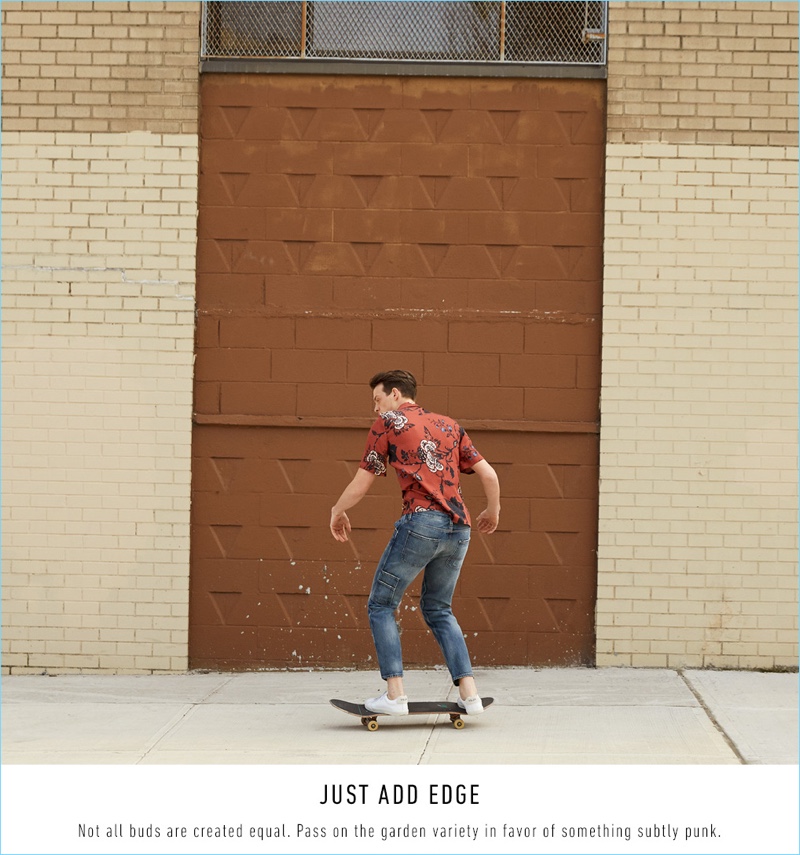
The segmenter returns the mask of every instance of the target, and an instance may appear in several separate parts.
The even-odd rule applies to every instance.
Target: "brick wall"
[[[601,664],[742,667],[796,667],[796,455],[797,11],[794,3],[613,2],[610,15],[597,661]],[[16,672],[86,670],[146,671],[182,669],[187,661],[191,399],[197,184],[197,46],[200,3],[168,2],[3,2],[3,194],[4,474],[3,670]]]
[[[4,478],[3,669],[14,673],[71,670],[152,671],[182,669],[187,663],[190,463],[197,186],[197,74],[199,3],[164,2],[3,3],[3,194]]]
[[[797,666],[796,482],[797,372],[797,6],[792,3],[610,3],[608,140],[607,144],[597,662],[602,665],[776,668]]]
[[[609,142],[657,142],[763,146],[797,146],[797,5],[790,2],[678,2],[611,2],[610,8],[608,123]]]

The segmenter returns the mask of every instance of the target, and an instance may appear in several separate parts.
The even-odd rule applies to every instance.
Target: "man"
[[[465,431],[451,418],[429,412],[416,404],[416,380],[410,372],[398,370],[376,374],[370,381],[375,412],[380,415],[373,424],[359,470],[332,509],[330,527],[335,540],[346,543],[352,527],[346,513],[366,495],[376,476],[386,475],[389,465],[396,470],[403,497],[402,515],[376,569],[367,609],[381,675],[388,685],[384,694],[364,702],[369,711],[401,716],[409,712],[403,684],[403,665],[399,632],[394,615],[409,584],[424,570],[420,607],[425,620],[440,647],[454,683],[459,687],[459,705],[471,716],[484,711],[477,690],[463,633],[452,611],[452,597],[470,540],[470,515],[462,500],[459,482],[460,473],[478,474],[488,503],[476,520],[479,532],[491,535],[498,526],[500,507],[498,478],[492,466],[476,451]]]

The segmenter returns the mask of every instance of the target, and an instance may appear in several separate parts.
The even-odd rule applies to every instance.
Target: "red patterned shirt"
[[[378,476],[387,475],[387,465],[396,469],[403,496],[403,514],[435,510],[447,513],[457,523],[470,525],[470,515],[463,501],[459,481],[459,473],[472,474],[472,466],[483,458],[472,444],[466,432],[453,419],[430,412],[415,404],[405,403],[397,410],[384,413],[372,425],[360,467]]]

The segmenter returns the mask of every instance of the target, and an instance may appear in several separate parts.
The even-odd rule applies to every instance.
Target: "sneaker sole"
[[[399,711],[399,712],[383,710],[375,710],[364,705],[365,710],[366,709],[371,713],[377,715],[387,715],[391,717],[400,717],[408,715],[408,711]]]

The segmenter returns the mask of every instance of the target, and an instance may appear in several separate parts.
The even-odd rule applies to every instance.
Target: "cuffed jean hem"
[[[453,677],[453,685],[458,686],[460,680],[466,677],[474,677],[474,673],[470,671],[470,672],[462,674],[457,677]]]
[[[389,674],[385,676],[381,675],[383,680],[387,681],[385,680],[396,678],[403,678],[404,674],[402,673],[398,673],[400,674]]]

